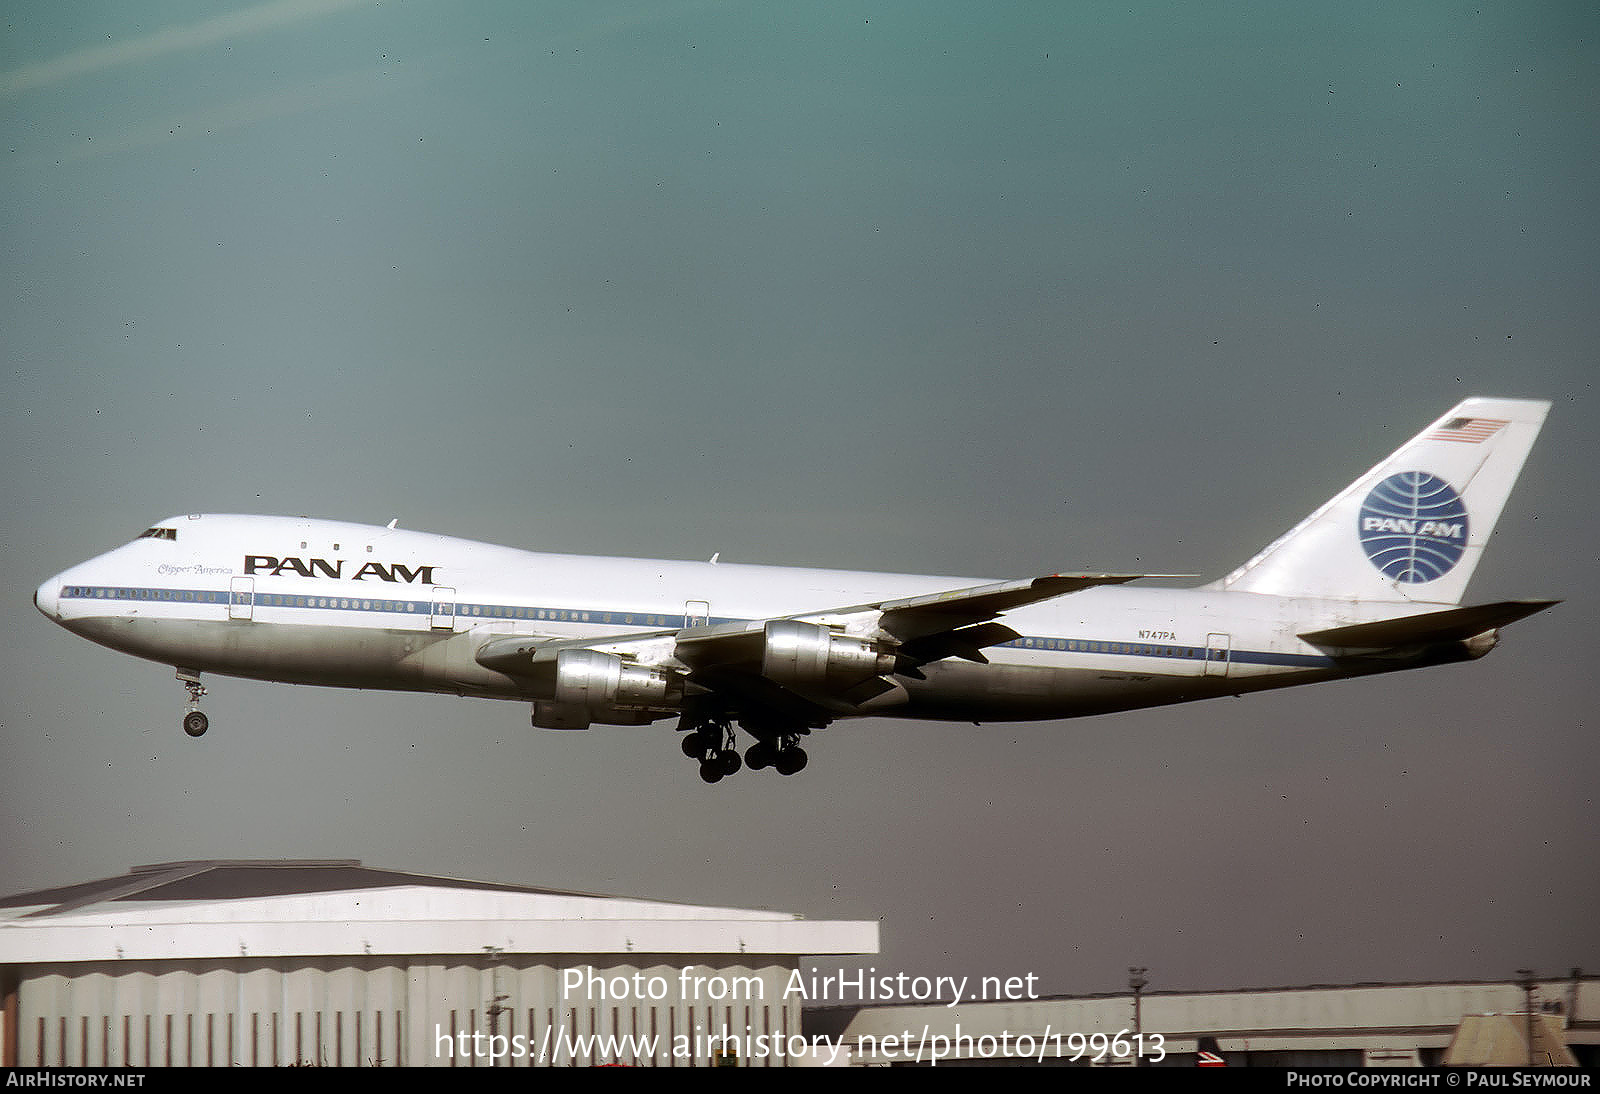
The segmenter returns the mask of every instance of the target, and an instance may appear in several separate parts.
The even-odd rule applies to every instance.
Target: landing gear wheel
[[[808,757],[804,749],[797,746],[793,746],[783,749],[779,752],[773,765],[781,775],[788,776],[796,774],[803,770],[807,765]]]
[[[770,745],[763,742],[757,742],[747,750],[744,757],[745,763],[752,771],[761,770],[772,765],[774,758],[774,753]]]
[[[184,686],[189,694],[189,710],[181,721],[185,733],[191,737],[197,738],[205,734],[209,726],[208,717],[198,709],[201,698],[208,692],[200,680],[199,671],[178,667],[176,671],[176,677]]]
[[[698,762],[700,776],[706,783],[714,783],[741,770],[744,763],[735,748],[736,741],[731,723],[723,716],[713,713],[686,714],[679,728],[685,730],[680,746],[685,756]]]

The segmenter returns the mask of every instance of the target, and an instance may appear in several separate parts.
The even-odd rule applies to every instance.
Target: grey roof
[[[0,964],[180,958],[207,959],[247,954],[258,958],[304,955],[464,954],[492,947],[508,953],[809,954],[878,952],[876,922],[816,921],[789,912],[709,906],[462,879],[368,867],[355,860],[206,860],[139,866],[122,876],[0,898]]]
[[[432,886],[444,888],[548,895],[600,897],[604,894],[467,880],[363,866],[359,860],[200,860],[136,866],[126,875],[0,897],[0,909],[46,905],[25,918],[59,915],[106,902],[134,900],[145,902],[242,899],[401,886]]]

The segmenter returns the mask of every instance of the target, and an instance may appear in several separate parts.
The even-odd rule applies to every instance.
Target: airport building
[[[1574,969],[1567,977],[1500,981],[1336,985],[1204,992],[1151,992],[1055,997],[1008,1002],[820,1008],[806,1014],[806,1032],[846,1046],[858,1066],[1134,1066],[1135,1044],[1144,1046],[1143,1066],[1197,1066],[1203,1046],[1220,1065],[1362,1068],[1472,1064],[1526,1065],[1530,1031],[1537,1064],[1600,1066],[1600,978]]]
[[[877,923],[813,921],[789,913],[688,905],[455,879],[365,867],[355,861],[201,861],[137,867],[127,875],[0,899],[0,988],[4,1065],[107,1066],[343,1065],[550,1066],[615,1064],[788,1066],[806,1052],[799,997],[785,992],[802,956],[873,954],[879,945]]]
[[[1600,1067],[1600,978],[1573,970],[1566,977],[1485,982],[1366,984],[1201,992],[1149,991],[1033,998],[1009,985],[1010,1000],[840,1007],[811,1004],[810,958],[872,956],[879,946],[877,922],[813,921],[788,913],[681,904],[466,880],[366,867],[355,861],[198,861],[137,867],[125,875],[0,899],[0,1063],[9,1066],[679,1066],[1130,1065],[1137,1034],[1149,1066],[1194,1066],[1205,1050],[1230,1066],[1397,1066],[1448,1063],[1447,1051],[1480,1053],[1478,1062],[1523,1063],[1531,1032],[1537,1054]]]

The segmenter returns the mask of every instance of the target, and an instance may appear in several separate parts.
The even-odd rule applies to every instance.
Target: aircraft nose
[[[59,576],[48,580],[37,589],[34,595],[34,602],[37,609],[44,615],[53,620],[59,620],[59,602],[61,583]]]

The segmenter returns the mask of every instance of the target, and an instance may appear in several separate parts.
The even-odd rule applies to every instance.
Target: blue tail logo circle
[[[1426,472],[1408,471],[1389,476],[1372,489],[1363,503],[1358,520],[1360,542],[1369,560],[1384,574],[1403,583],[1422,583],[1436,580],[1451,571],[1461,559],[1468,542],[1469,523],[1466,507],[1459,494],[1444,480]]]

